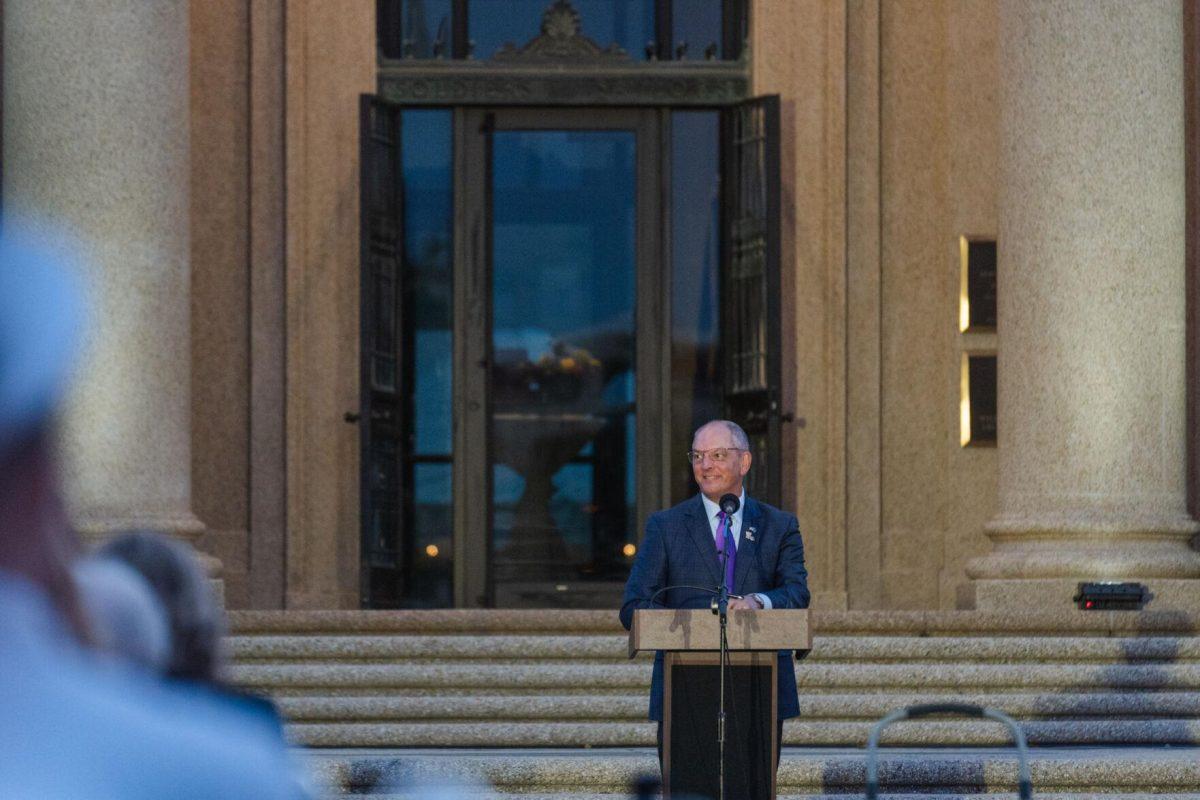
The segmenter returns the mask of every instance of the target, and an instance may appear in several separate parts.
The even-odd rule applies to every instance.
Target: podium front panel
[[[642,609],[634,612],[629,639],[629,655],[648,650],[677,651],[717,650],[720,645],[719,617],[708,609]],[[808,609],[739,610],[729,611],[727,637],[730,650],[740,651],[769,650],[774,651],[811,649],[812,638]]]
[[[717,738],[720,677],[718,652],[666,652],[664,664],[664,797],[718,797],[719,761]],[[769,652],[730,652],[730,670],[726,680],[726,800],[770,800],[775,794],[775,763],[777,747],[776,704],[777,654]]]

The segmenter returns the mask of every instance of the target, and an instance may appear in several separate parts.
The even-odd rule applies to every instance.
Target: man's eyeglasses
[[[690,450],[687,454],[689,461],[693,464],[698,464],[702,463],[705,457],[715,464],[723,464],[730,460],[732,453],[745,452],[740,448],[717,448],[704,451]]]

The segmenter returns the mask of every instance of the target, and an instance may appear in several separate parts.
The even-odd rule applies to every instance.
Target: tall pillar
[[[189,189],[189,3],[185,0],[91,0],[87,3],[58,0],[8,0],[4,4],[3,200],[5,213],[45,218],[75,234],[90,270],[93,316],[85,364],[65,420],[64,457],[69,502],[79,530],[90,539],[133,526],[162,530],[193,542],[205,528],[191,511]],[[214,572],[220,563],[209,557],[206,565]]]
[[[1181,0],[1147,0],[1132,8],[1122,0],[1004,0],[1000,15],[1002,158],[999,212],[999,514],[986,528],[995,550],[970,564],[978,609],[1067,608],[1080,580],[1123,579],[1145,582],[1156,596],[1150,608],[1200,608],[1200,555],[1188,546],[1199,527],[1185,509],[1185,459],[1184,126]]]

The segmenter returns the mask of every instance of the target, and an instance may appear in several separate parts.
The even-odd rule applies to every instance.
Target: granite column
[[[64,458],[72,516],[84,536],[95,539],[124,528],[154,528],[194,542],[205,528],[191,508],[189,184],[189,5],[187,0],[94,0],[88,3],[11,0],[4,4],[3,198],[6,215],[46,220],[75,236],[90,271],[93,317],[86,361],[65,421]],[[206,565],[215,575],[220,563],[206,556]]]
[[[1182,18],[1180,0],[1147,0],[1134,9],[1120,0],[1004,0],[1000,13],[1002,157],[999,211],[999,513],[986,528],[995,550],[970,564],[978,609],[1067,609],[1080,580],[1133,580],[1147,584],[1155,596],[1150,608],[1200,608],[1200,555],[1188,546],[1198,527],[1185,508],[1184,132]]]

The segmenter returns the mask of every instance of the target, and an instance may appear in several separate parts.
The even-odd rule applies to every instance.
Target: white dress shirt
[[[729,529],[733,538],[735,551],[740,545],[740,534],[746,497],[744,490],[740,493],[738,511],[733,514],[729,522]],[[721,510],[718,504],[701,493],[701,497],[710,526],[715,545]],[[762,594],[756,593],[748,596],[756,598],[765,610],[772,608],[770,598]]]

